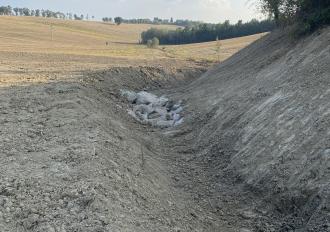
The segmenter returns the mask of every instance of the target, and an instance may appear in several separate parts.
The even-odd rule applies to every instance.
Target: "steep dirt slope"
[[[186,87],[178,89],[173,97],[185,100],[188,110],[186,123],[178,134],[173,134],[170,140],[184,139],[186,146],[184,150],[178,145],[175,150],[182,149],[178,154],[185,157],[189,166],[201,167],[192,179],[193,182],[203,177],[209,180],[204,188],[211,188],[209,199],[215,202],[210,205],[224,205],[219,198],[223,190],[216,186],[229,179],[242,191],[248,190],[246,194],[254,193],[255,199],[265,199],[264,203],[256,203],[250,210],[254,218],[258,213],[265,214],[272,226],[261,226],[261,231],[273,231],[329,231],[330,213],[330,65],[330,28],[321,31],[297,42],[280,32],[274,33],[256,42],[213,69]],[[201,189],[200,185],[191,191]]]
[[[172,186],[168,171],[156,146],[151,146],[146,135],[146,128],[140,127],[127,115],[126,106],[119,93],[120,88],[138,89],[149,88],[158,88],[200,75],[193,72],[180,73],[175,78],[161,69],[149,68],[114,68],[107,71],[74,76],[69,80],[0,88],[0,120],[1,124],[0,145],[0,232],[26,231],[45,232],[60,232],[81,231],[85,232],[130,231],[208,231],[208,226],[201,219],[197,219],[193,216],[198,207],[191,203],[186,193]]]

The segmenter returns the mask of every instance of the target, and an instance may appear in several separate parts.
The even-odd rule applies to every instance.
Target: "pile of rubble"
[[[183,117],[179,114],[183,111],[183,107],[181,106],[181,102],[176,103],[163,96],[159,97],[153,94],[143,91],[137,93],[132,91],[122,90],[121,91],[122,96],[126,97],[129,102],[134,106],[129,110],[129,114],[133,116],[136,120],[143,124],[147,124],[156,127],[167,128],[179,125],[183,122]]]

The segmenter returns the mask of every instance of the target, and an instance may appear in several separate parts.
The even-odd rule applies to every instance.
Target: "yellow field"
[[[234,39],[220,41],[220,54],[217,50],[217,43],[213,42],[189,45],[169,46],[163,46],[158,49],[148,49],[144,46],[138,44],[141,32],[153,27],[171,29],[175,29],[177,26],[165,25],[147,25],[143,24],[135,25],[123,24],[119,26],[112,24],[98,22],[84,21],[75,21],[50,19],[31,17],[14,17],[2,16],[0,19],[0,51],[13,51],[37,53],[82,55],[138,58],[153,57],[158,57],[199,60],[217,61],[220,55],[220,61],[226,58],[260,37],[262,35],[256,35]],[[108,46],[105,45],[108,41]]]
[[[157,49],[151,49],[139,44],[141,32],[153,27],[169,29],[174,29],[178,27],[170,25],[123,24],[119,26],[100,22],[63,20],[29,17],[0,16],[0,85],[6,85],[16,82],[37,82],[59,78],[85,71],[106,69],[115,66],[154,66],[169,69],[176,69],[200,66],[206,67],[227,58],[250,43],[260,38],[262,34],[228,40],[220,41],[220,52],[217,52],[217,42],[172,46],[161,46]]]
[[[100,22],[76,21],[49,19],[30,17],[10,17],[2,16],[0,19],[0,51],[12,51],[14,50],[23,52],[48,53],[86,55],[101,56],[143,56],[151,52],[141,46],[137,45],[139,41],[141,32],[150,28],[152,25],[130,25],[124,24],[119,26]],[[176,28],[175,26],[171,26],[157,25],[158,28]],[[110,46],[105,46],[107,41]]]
[[[266,33],[259,34],[237,38],[211,42],[201,43],[182,45],[166,46],[165,49],[166,52],[176,58],[185,59],[189,59],[197,61],[201,60],[212,61],[222,61],[228,58],[232,55],[248,45],[258,39],[265,35]]]

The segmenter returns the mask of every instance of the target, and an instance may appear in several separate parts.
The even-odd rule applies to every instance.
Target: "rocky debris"
[[[132,91],[125,90],[121,90],[121,95],[125,97],[134,107],[130,110],[129,109],[129,114],[133,116],[136,120],[143,124],[151,125],[152,126],[162,128],[167,128],[179,125],[183,122],[183,118],[180,114],[183,110],[182,103],[180,102],[176,103],[163,96],[159,97],[153,94],[143,91],[137,93]]]

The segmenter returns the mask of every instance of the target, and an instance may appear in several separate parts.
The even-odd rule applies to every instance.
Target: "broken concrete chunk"
[[[174,126],[174,122],[173,120],[169,121],[166,121],[160,120],[156,122],[156,126],[162,128],[167,128],[172,127]]]
[[[158,99],[157,96],[154,95],[150,93],[143,91],[138,93],[137,94],[136,104],[147,104],[147,105],[151,103],[156,103]]]
[[[179,107],[173,111],[174,113],[178,114],[182,112],[183,110],[183,108],[181,106]]]
[[[173,107],[175,104],[175,102],[171,100],[167,102],[166,105],[165,105],[168,111],[171,111]]]
[[[183,108],[180,104],[170,100],[164,96],[158,97],[156,95],[143,91],[136,93],[131,91],[123,90],[122,89],[121,93],[133,106],[132,110],[129,110],[129,114],[142,124],[147,124],[156,127],[163,128],[167,128],[179,125],[184,121],[180,114],[183,110]]]
[[[165,107],[169,100],[169,99],[163,96],[161,97],[160,97],[158,101],[159,105],[160,106]]]
[[[179,114],[175,113],[172,115],[173,120],[175,121],[179,121],[181,118],[181,116]]]
[[[175,111],[176,110],[179,108],[180,108],[180,104],[174,104],[173,106],[172,104],[171,110]]]
[[[137,94],[134,92],[125,90],[121,90],[121,95],[127,98],[127,100],[131,103],[135,103],[135,102],[137,98]]]
[[[148,105],[146,105],[140,104],[142,105],[137,105],[133,107],[133,111],[136,112],[140,112],[142,114],[148,114],[154,111],[152,107]]]
[[[148,119],[153,119],[160,118],[162,116],[159,112],[155,111],[151,112],[148,116]]]

